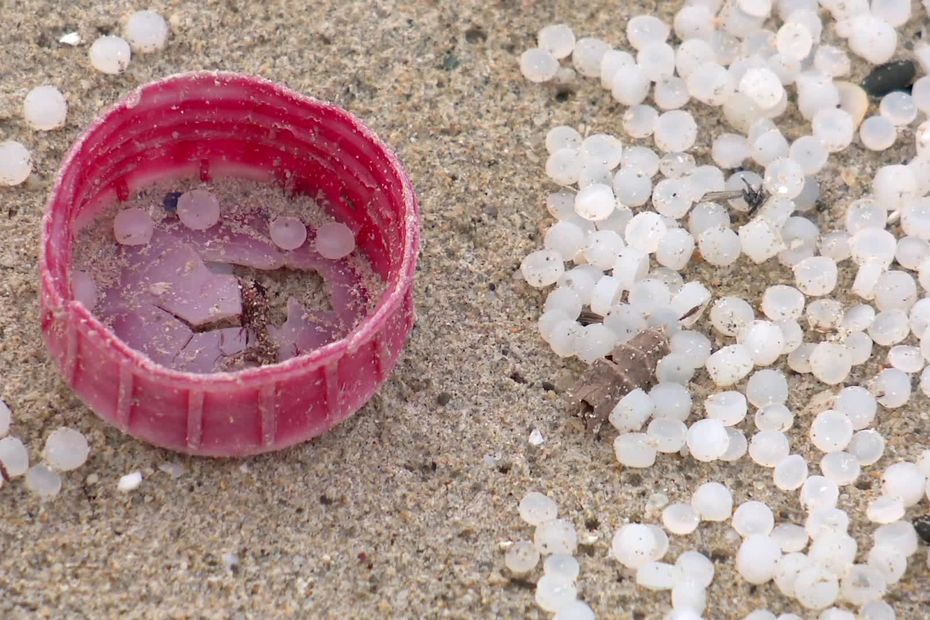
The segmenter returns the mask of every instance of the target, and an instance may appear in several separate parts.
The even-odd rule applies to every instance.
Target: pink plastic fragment
[[[124,295],[131,295],[140,303],[149,303],[177,317],[194,327],[235,317],[242,313],[238,281],[234,275],[216,274],[209,270],[195,250],[187,243],[167,247],[159,256],[147,256],[145,261],[138,265],[133,262],[122,270],[121,285]]]
[[[419,234],[418,204],[408,178],[396,156],[372,132],[345,111],[261,79],[232,74],[205,72],[175,76],[141,87],[97,120],[78,140],[63,163],[44,219],[41,270],[42,327],[49,350],[68,384],[97,415],[138,438],[166,448],[199,455],[240,456],[278,449],[317,436],[359,409],[384,382],[397,361],[414,322],[412,288]],[[140,295],[132,312],[119,313],[126,300],[107,294],[96,300],[96,309],[114,315],[112,330],[99,321],[88,306],[95,303],[80,275],[73,281],[72,260],[76,232],[115,199],[124,201],[141,186],[194,174],[207,183],[215,176],[244,176],[278,183],[294,193],[319,197],[334,219],[351,227],[358,248],[387,286],[372,310],[366,312],[368,300],[354,293],[361,277],[344,261],[325,261],[305,243],[294,252],[232,241],[212,255],[207,251],[216,230],[177,232],[178,247],[196,248],[204,262],[195,265],[198,286],[227,286],[229,275],[213,268],[213,260],[270,269],[291,263],[319,270],[332,290],[333,316],[315,316],[294,305],[277,337],[294,345],[296,356],[276,364],[237,371],[203,374],[215,361],[212,355],[233,356],[243,351],[249,333],[238,326],[196,334],[184,321],[205,320],[211,315],[179,294],[161,308],[152,302],[161,286]],[[328,339],[344,325],[357,326],[336,341]],[[158,265],[147,276],[157,285]],[[127,257],[143,248],[126,246]],[[187,370],[164,367],[173,362]]]
[[[344,330],[343,324],[336,312],[329,312],[310,314],[297,299],[289,298],[287,305],[287,320],[280,328],[271,328],[271,335],[279,349],[279,360],[283,361],[317,348],[339,336]]]

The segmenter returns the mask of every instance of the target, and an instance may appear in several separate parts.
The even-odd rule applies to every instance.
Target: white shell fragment
[[[143,478],[142,472],[135,471],[121,477],[118,482],[117,489],[119,492],[126,493],[134,491],[141,485]]]
[[[71,32],[63,35],[58,39],[58,42],[63,44],[68,45],[73,47],[79,45],[84,41],[78,32]]]

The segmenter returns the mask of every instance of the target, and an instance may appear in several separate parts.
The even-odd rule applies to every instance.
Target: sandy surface
[[[530,488],[551,493],[567,517],[598,540],[580,549],[580,593],[604,617],[658,618],[669,606],[668,597],[635,587],[631,574],[606,558],[610,536],[622,521],[656,518],[645,513],[645,499],[657,489],[678,501],[703,480],[720,479],[734,487],[737,501],[760,498],[773,506],[778,520],[802,518],[796,498],[774,490],[769,472],[745,460],[737,466],[703,465],[668,455],[647,471],[620,470],[608,439],[594,440],[566,415],[559,391],[578,369],[557,360],[536,336],[534,323],[542,297],[512,277],[523,255],[539,244],[546,184],[542,181],[543,135],[551,124],[566,122],[619,133],[619,108],[591,81],[567,99],[524,81],[516,69],[516,55],[531,43],[538,28],[557,19],[621,44],[624,18],[656,7],[658,3],[574,2],[262,2],[150,2],[171,19],[173,34],[167,51],[135,59],[126,74],[114,78],[90,71],[84,45],[74,49],[55,42],[61,34],[78,29],[86,40],[118,28],[129,2],[114,1],[62,3],[25,0],[0,3],[0,139],[17,138],[34,150],[37,176],[28,186],[0,192],[0,392],[15,414],[13,430],[37,456],[48,433],[63,423],[83,430],[93,444],[90,462],[66,478],[61,496],[43,505],[17,482],[0,489],[0,617],[542,617],[533,604],[531,582],[508,578],[499,543],[532,535],[517,517],[516,502]],[[101,423],[68,392],[46,356],[38,330],[37,269],[39,223],[53,174],[69,144],[98,111],[138,84],[175,72],[193,69],[227,69],[263,75],[352,110],[395,147],[414,179],[423,207],[423,246],[417,285],[418,321],[404,359],[388,385],[357,415],[318,441],[247,461],[188,460],[140,443]],[[673,541],[670,555],[693,546],[715,558],[718,573],[709,593],[709,618],[737,618],[757,607],[802,612],[769,585],[754,587],[732,577],[733,542],[718,523]],[[905,409],[883,413],[878,427],[890,439],[884,459],[841,495],[841,506],[861,508],[878,493],[880,469],[895,459],[915,457],[929,426],[926,401],[922,396]],[[51,81],[66,93],[71,107],[66,129],[35,134],[20,120],[20,102],[30,86]],[[833,169],[821,221],[834,221],[849,193],[869,180],[878,156],[856,154]],[[930,598],[924,548],[889,597],[901,618],[920,618]],[[699,270],[708,283],[758,295],[758,268],[741,261],[729,271]],[[132,495],[117,494],[116,479],[137,468],[150,475]],[[792,406],[800,410],[817,384],[792,376]],[[178,459],[187,469],[177,480],[157,470],[159,463]],[[858,523],[852,532],[866,550],[871,527]],[[547,439],[538,449],[526,441],[535,426]],[[224,553],[239,554],[235,572],[223,567]],[[701,373],[695,393],[707,392],[708,379]],[[883,157],[906,157],[904,149]]]

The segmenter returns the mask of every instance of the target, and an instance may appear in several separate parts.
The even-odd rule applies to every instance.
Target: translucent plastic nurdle
[[[44,218],[41,265],[42,329],[49,349],[65,379],[81,399],[102,418],[135,437],[162,447],[197,455],[243,456],[282,448],[319,435],[362,407],[386,379],[397,361],[414,322],[412,289],[419,235],[419,210],[409,178],[393,152],[359,121],[336,106],[307,97],[263,79],[228,73],[203,72],[173,76],[141,87],[99,118],[77,141],[63,163]],[[277,364],[228,373],[194,374],[161,367],[120,340],[72,296],[70,275],[76,230],[93,216],[107,197],[125,201],[135,190],[159,180],[198,175],[205,182],[217,175],[269,176],[294,191],[314,195],[321,191],[331,215],[354,229],[357,243],[387,287],[377,305],[348,336],[309,353]]]

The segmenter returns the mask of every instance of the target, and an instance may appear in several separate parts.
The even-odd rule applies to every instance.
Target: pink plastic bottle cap
[[[409,179],[393,152],[359,121],[341,109],[260,79],[232,73],[181,74],[141,87],[97,120],[77,141],[63,163],[44,218],[41,270],[42,329],[49,349],[68,384],[94,412],[127,433],[158,446],[198,455],[241,456],[279,449],[317,436],[361,408],[384,382],[396,364],[414,322],[412,289],[419,235],[419,209]],[[93,279],[92,267],[74,262],[82,229],[151,185],[188,178],[207,184],[229,177],[264,180],[294,197],[311,196],[333,221],[351,233],[331,251],[359,252],[382,285],[375,296],[351,270],[316,250],[318,229],[301,230],[298,220],[282,214],[262,214],[259,218],[269,232],[267,269],[284,267],[338,276],[340,297],[368,297],[368,304],[334,340],[301,340],[299,309],[289,302],[287,322],[274,328],[276,338],[293,337],[292,358],[279,353],[278,362],[231,371],[178,366],[137,344],[132,337],[157,329],[152,308],[130,314],[122,329],[93,309],[99,296],[110,303],[120,288],[105,290]],[[206,196],[183,197],[185,244],[175,247],[170,259],[199,268],[190,278],[210,278],[226,287],[208,291],[230,307],[245,312],[232,276],[210,276],[196,252],[196,242],[217,252],[208,235],[223,234]],[[113,229],[124,253],[142,252],[167,238],[131,213]],[[174,305],[179,313],[197,313],[197,295],[175,289]],[[336,284],[331,282],[334,314],[340,316]],[[204,335],[187,331],[189,340]]]

